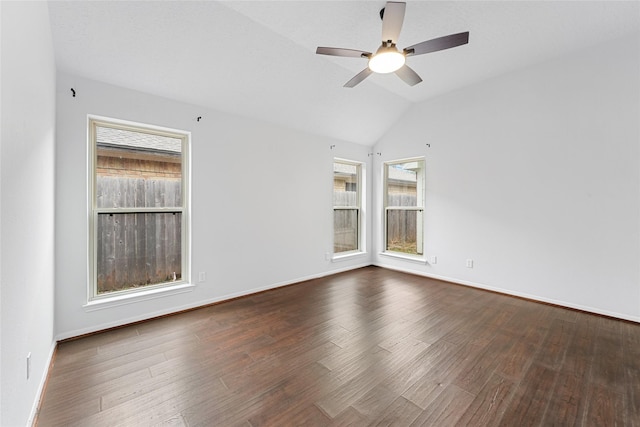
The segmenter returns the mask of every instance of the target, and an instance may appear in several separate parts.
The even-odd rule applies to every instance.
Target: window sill
[[[353,252],[348,252],[343,254],[335,255],[332,258],[332,262],[337,262],[365,256],[368,254],[366,252],[358,251],[351,251]]]
[[[98,310],[107,309],[118,306],[136,303],[139,302],[184,293],[194,291],[195,285],[188,283],[184,283],[173,286],[170,286],[123,294],[114,296],[95,299],[90,301],[83,306],[86,312],[90,312]]]
[[[427,259],[421,256],[414,256],[405,254],[390,252],[380,252],[379,256],[380,255],[387,257],[399,259],[413,262],[421,264],[427,264]]]

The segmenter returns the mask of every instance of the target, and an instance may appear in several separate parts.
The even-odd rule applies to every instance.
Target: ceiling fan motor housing
[[[369,63],[368,65],[371,70],[375,72],[384,74],[394,72],[400,68],[405,64],[405,57],[404,53],[399,52],[395,44],[383,42],[374,55],[369,58]]]

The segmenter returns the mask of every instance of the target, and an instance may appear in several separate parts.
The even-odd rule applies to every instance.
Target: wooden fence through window
[[[387,243],[395,242],[399,244],[415,244],[417,235],[417,224],[418,218],[423,218],[416,211],[408,210],[389,210],[387,219]],[[416,195],[400,194],[389,194],[387,197],[387,207],[399,207],[416,206],[417,200]]]
[[[358,229],[358,218],[355,210],[343,209],[334,209],[334,253],[357,249]],[[399,242],[403,245],[409,244],[415,246],[417,233],[417,222],[420,217],[415,211],[391,210],[389,214],[387,225],[387,234],[388,242]],[[357,192],[341,191],[334,191],[333,202],[335,206],[356,206]],[[415,195],[399,194],[388,194],[388,206],[416,206],[417,199]]]
[[[97,219],[97,272],[98,294],[166,282],[182,279],[181,249],[182,217],[180,212],[162,212],[160,213],[100,213]],[[172,207],[181,202],[181,181],[173,179],[140,179],[121,177],[99,177],[97,185],[98,208],[129,207]]]

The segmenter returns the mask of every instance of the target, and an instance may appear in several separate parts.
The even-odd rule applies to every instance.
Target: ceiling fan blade
[[[421,78],[415,71],[405,64],[405,65],[396,71],[395,70],[395,74],[401,78],[404,82],[411,86],[413,86],[423,81]]]
[[[359,73],[346,83],[345,83],[344,87],[351,88],[355,86],[361,82],[365,79],[371,74],[374,72],[372,71],[367,67],[362,71]]]
[[[469,37],[469,32],[462,32],[425,41],[405,48],[404,51],[406,56],[419,55],[451,48],[466,44],[468,43]]]
[[[403,24],[405,13],[406,4],[402,2],[387,2],[384,9],[382,31],[382,41],[386,42],[390,40],[393,44],[396,44]]]
[[[367,57],[372,56],[370,52],[361,51],[359,50],[339,48],[327,47],[317,47],[316,54],[345,57]]]

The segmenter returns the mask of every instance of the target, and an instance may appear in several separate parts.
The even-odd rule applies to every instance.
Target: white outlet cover
[[[31,365],[31,353],[30,351],[27,355],[26,362],[26,375],[27,381],[30,377]]]

